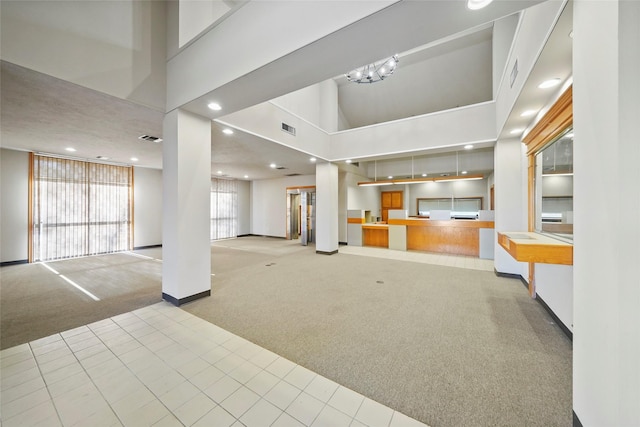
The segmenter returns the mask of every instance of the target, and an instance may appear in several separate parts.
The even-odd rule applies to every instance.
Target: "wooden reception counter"
[[[483,244],[480,229],[490,229],[493,233],[494,221],[464,220],[443,220],[445,221],[413,218],[388,220],[389,226],[406,226],[406,249],[442,253],[479,257]],[[491,233],[490,244],[493,245],[493,234]]]
[[[388,248],[389,244],[388,231],[388,225],[384,224],[374,223],[366,223],[362,225],[362,242],[363,246],[374,246]]]

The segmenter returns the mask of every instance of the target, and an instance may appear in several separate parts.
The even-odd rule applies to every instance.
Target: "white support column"
[[[332,255],[338,252],[338,168],[335,164],[329,163],[320,163],[316,165],[316,253]]]
[[[494,148],[494,159],[495,169],[494,173],[495,205],[494,265],[497,272],[502,273],[519,275],[526,279],[528,275],[528,265],[517,261],[497,243],[497,232],[510,231],[527,231],[527,175],[526,160],[523,145],[517,138],[508,140],[498,140]]]
[[[163,299],[177,305],[210,295],[211,283],[210,225],[211,142],[211,124],[209,119],[178,109],[165,115],[163,126],[163,257],[162,286]]]
[[[583,426],[640,426],[640,279],[640,227],[636,218],[640,208],[640,145],[638,141],[638,125],[640,112],[640,1],[589,1],[575,0],[574,5],[573,49],[574,168],[574,285],[573,400],[574,413]]]

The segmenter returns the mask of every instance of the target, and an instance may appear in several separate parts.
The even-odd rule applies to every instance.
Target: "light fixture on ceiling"
[[[232,129],[226,128],[222,130],[223,133],[227,135],[232,135],[234,133]]]
[[[356,83],[372,83],[381,81],[393,74],[399,61],[398,55],[393,55],[392,57],[354,69],[345,75],[348,81]]]
[[[351,159],[347,159],[346,161],[345,159],[345,163],[350,164],[352,163],[352,160]]]
[[[471,175],[467,174],[463,176],[445,176],[421,178],[393,179],[374,181],[357,182],[358,186],[378,186],[400,184],[416,184],[432,182],[442,182],[459,181],[480,180],[485,177],[481,174],[477,174]]]
[[[528,117],[532,116],[536,114],[536,111],[534,110],[526,110],[519,115],[522,117]]]
[[[538,88],[543,89],[554,87],[561,83],[561,79],[559,78],[555,78],[544,81],[538,85]]]
[[[427,175],[428,174],[424,173],[423,172],[422,177],[427,177]]]
[[[483,8],[490,4],[493,0],[467,0],[467,8],[471,10],[478,10]]]
[[[137,162],[139,159],[135,157],[131,157],[130,160],[133,162]]]
[[[220,170],[218,170],[217,173],[218,175],[222,175],[224,173]]]
[[[70,147],[65,148],[66,151],[71,152],[75,152],[76,150],[77,149]]]
[[[510,131],[510,134],[514,135],[519,134],[521,134],[523,131],[523,129],[519,128],[515,129],[514,129]]]
[[[461,175],[466,175],[469,173],[465,170],[461,172]]]
[[[270,166],[270,168],[274,169],[278,166],[274,163],[272,163],[268,166]]]
[[[468,144],[464,146],[465,151],[466,150],[469,150],[474,148],[474,146],[470,144]]]
[[[318,160],[314,157],[312,157],[308,160],[310,160],[310,162],[314,163]]]
[[[208,108],[209,108],[214,111],[220,111],[222,108],[218,103],[212,102],[208,104]]]
[[[244,178],[247,179],[250,177],[248,175],[244,175]]]

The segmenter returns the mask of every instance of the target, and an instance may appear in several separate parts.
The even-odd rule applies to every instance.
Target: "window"
[[[31,261],[42,261],[130,250],[132,245],[131,233],[132,167],[102,164],[37,155],[33,155],[32,168],[32,194]]]
[[[214,240],[237,237],[238,222],[237,207],[237,181],[231,180],[212,178],[211,183],[211,196],[210,200],[211,208],[211,216],[210,239]]]
[[[451,218],[468,219],[476,219],[480,210],[482,209],[482,197],[471,197],[467,198],[418,198],[417,200],[418,216],[429,216],[431,210],[451,210]]]

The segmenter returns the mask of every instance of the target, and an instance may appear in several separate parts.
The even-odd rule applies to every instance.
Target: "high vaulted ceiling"
[[[162,144],[140,141],[138,137],[144,134],[161,137],[163,113],[2,61],[1,78],[1,92],[2,147],[75,156],[87,159],[105,156],[118,163],[132,164],[131,157],[138,158],[137,166],[162,168]],[[485,25],[448,39],[447,43],[432,43],[423,49],[419,46],[404,55],[401,51],[399,68],[391,78],[373,85],[354,85],[338,76],[340,108],[352,127],[382,122],[491,99],[491,50],[492,25]],[[232,136],[222,134],[222,126],[212,121],[212,174],[242,179],[267,179],[292,174],[313,174],[316,168],[307,155],[254,135],[236,130]],[[570,50],[568,58],[564,41],[561,51],[557,51],[535,71],[541,74],[556,67],[570,68]],[[287,168],[273,170],[267,166],[272,161]],[[69,145],[77,149],[74,154],[65,150]],[[571,26],[570,14],[563,25]],[[553,50],[552,41],[544,50]],[[526,100],[520,99],[517,105],[525,105]],[[515,115],[509,123],[517,121]]]

